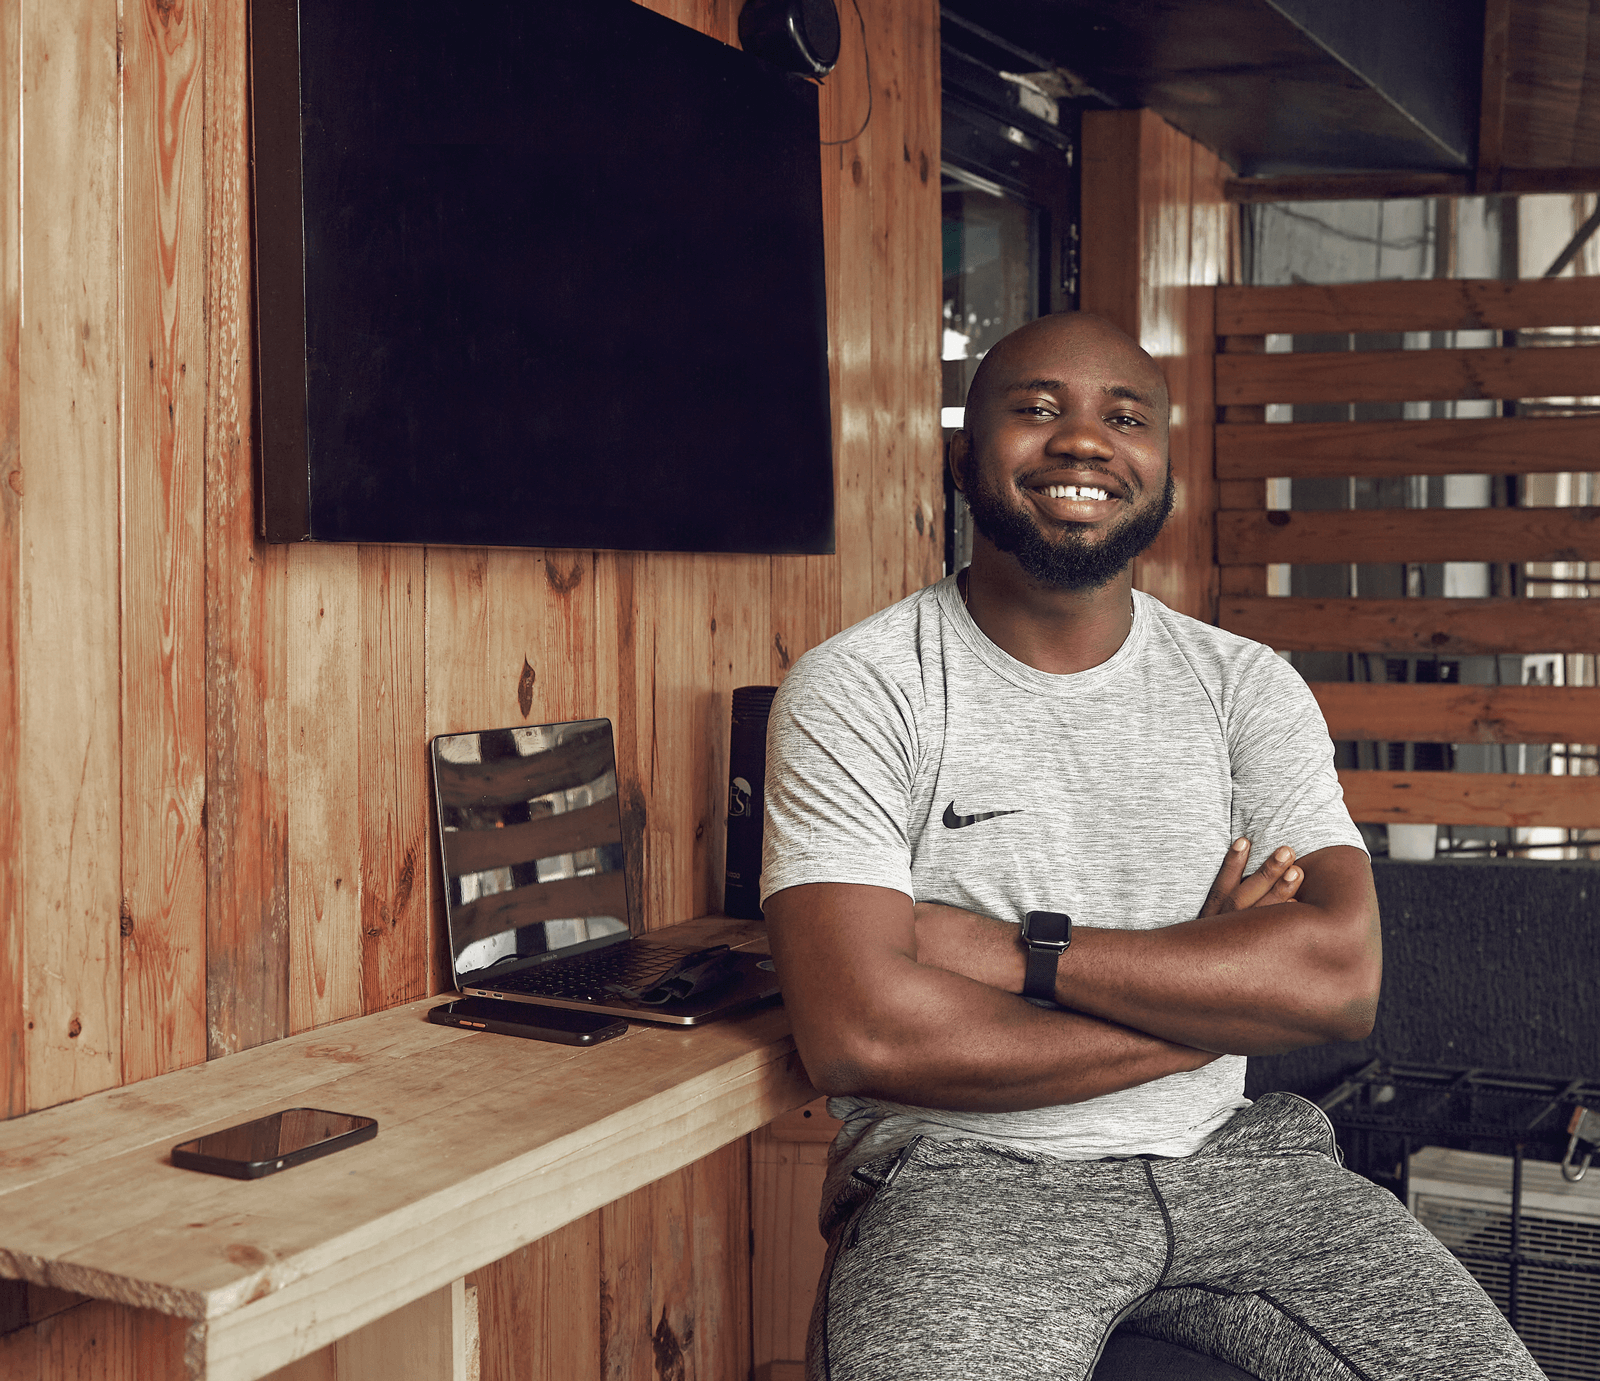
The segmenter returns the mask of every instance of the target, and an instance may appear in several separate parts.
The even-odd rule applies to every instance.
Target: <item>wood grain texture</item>
[[[873,558],[872,554],[873,476],[879,461],[873,413],[872,372],[874,330],[873,192],[879,169],[876,141],[881,126],[874,118],[854,140],[833,150],[823,149],[825,182],[833,182],[833,214],[837,221],[836,258],[829,260],[831,377],[835,414],[836,548],[853,556],[839,564],[841,626],[850,626],[872,611]],[[877,82],[873,107],[885,84],[884,52],[878,51],[871,71]],[[869,44],[875,48],[874,31],[869,29]],[[843,82],[832,82],[835,90],[843,90]]]
[[[185,1381],[191,1374],[190,1322],[145,1310],[131,1309],[101,1301],[89,1301],[0,1339],[0,1375],[11,1381],[150,1381],[155,1378]]]
[[[746,1148],[742,1139],[681,1172],[640,1189],[600,1211],[601,1376],[626,1381],[748,1375],[750,1365],[750,1286],[747,1247],[749,1229]]]
[[[1141,135],[1147,116],[1139,111],[1087,111],[1082,122],[1082,233],[1080,309],[1103,317],[1137,340],[1140,327],[1142,218],[1137,183],[1131,171],[1140,165]]]
[[[909,195],[903,172],[910,158],[903,102],[894,102],[875,120],[864,141],[870,149],[871,275],[869,297],[873,320],[870,355],[870,390],[871,446],[866,497],[871,558],[866,589],[869,610],[884,608],[905,594],[906,536],[910,526],[906,489],[910,413],[902,379],[903,347],[899,333],[878,329],[879,323],[907,321],[905,257],[894,243],[893,227],[901,222]],[[879,71],[899,71],[903,61],[903,15],[890,12],[869,34]]]
[[[1404,198],[1473,196],[1475,180],[1467,174],[1402,172],[1397,173],[1297,175],[1229,179],[1224,188],[1228,201],[1235,203],[1256,203],[1337,200],[1383,200]],[[1500,194],[1567,194],[1600,191],[1600,165],[1531,167],[1501,167],[1496,188]]]
[[[1573,828],[1600,828],[1600,776],[1573,777],[1487,773],[1342,771],[1338,775],[1353,820],[1366,823],[1427,823],[1513,827],[1551,826]]]
[[[1576,561],[1600,559],[1600,508],[1509,508],[1501,509],[1413,510],[1384,509],[1313,512],[1219,510],[1217,514],[1217,559],[1226,566],[1281,562],[1296,563],[1485,561],[1489,562]]]
[[[942,240],[930,233],[915,233],[905,238],[907,271],[905,319],[900,331],[906,390],[906,565],[902,586],[908,594],[942,577],[944,556],[943,443],[940,422],[941,382],[935,364],[942,351]],[[942,106],[937,86],[923,87],[920,74],[937,72],[940,60],[937,4],[903,6],[900,12],[904,35],[901,66],[906,130],[900,174],[907,192],[902,208],[902,226],[929,226],[936,215],[943,221],[939,174],[942,145]]]
[[[1476,155],[1475,185],[1477,190],[1487,192],[1495,189],[1504,154],[1510,39],[1513,0],[1485,0],[1479,110],[1479,126]]]
[[[20,448],[22,304],[20,198],[21,186],[22,6],[0,6],[0,1119],[26,1111],[27,1036],[26,1031],[27,958],[24,943],[27,908],[23,865],[24,821],[19,786],[24,763],[20,722],[23,675],[20,663],[23,589],[21,555],[25,479]]]
[[[1223,187],[1229,203],[1250,204],[1300,201],[1345,200],[1377,200],[1412,197],[1455,197],[1473,194],[1473,179],[1469,174],[1406,171],[1350,174],[1314,174],[1229,178]]]
[[[108,0],[78,0],[22,10],[22,189],[23,293],[27,308],[21,342],[19,455],[24,477],[20,554],[21,617],[16,650],[22,674],[19,714],[24,936],[28,968],[27,1094],[29,1107],[43,1107],[112,1085],[120,1077],[121,1007],[118,919],[121,888],[119,527],[120,407],[118,88],[119,12]]]
[[[1600,347],[1579,347],[1317,352],[1219,356],[1216,364],[1217,400],[1220,404],[1503,399],[1589,396],[1600,390]]]
[[[1334,740],[1471,743],[1578,743],[1600,740],[1600,688],[1557,686],[1489,686],[1314,682],[1310,684]]]
[[[602,1376],[601,1211],[594,1212],[472,1273],[479,1290],[482,1381],[556,1381],[562,1378],[590,1378]]]
[[[939,574],[941,467],[936,418],[939,279],[937,9],[932,0],[876,0],[866,7],[875,114],[863,137],[822,152],[839,513],[837,556],[790,558],[266,547],[255,534],[247,6],[69,4],[0,7],[0,145],[0,293],[0,788],[17,782],[43,757],[59,766],[52,798],[78,804],[74,834],[35,830],[32,798],[0,820],[0,1033],[6,1113],[194,1058],[245,1050],[266,1059],[284,1037],[334,1052],[338,1039],[288,1038],[291,1029],[401,1002],[445,983],[423,744],[429,733],[604,714],[617,722],[636,915],[656,927],[720,899],[729,692],[735,685],[775,683],[808,647]],[[749,1277],[741,1150],[664,1188],[664,1224],[682,1224],[723,1281]],[[716,1323],[679,1336],[686,1365],[703,1375],[746,1373],[748,1287],[719,1286]],[[847,137],[865,112],[867,65],[849,12],[839,73],[821,89],[825,138]],[[736,39],[738,0],[663,0],[658,8],[727,42]],[[210,1341],[217,1359],[250,1354],[249,1330]],[[126,46],[125,135],[118,129],[118,13]],[[654,1376],[659,1307],[636,1344]],[[599,1358],[597,1276],[583,1342]],[[650,1228],[648,1270],[675,1240]],[[244,1113],[235,1092],[214,1093],[210,1111]],[[129,1042],[118,1049],[126,962]],[[69,865],[45,841],[76,839]],[[343,1057],[324,1052],[304,1062],[324,1072]],[[134,934],[117,933],[125,890]],[[140,932],[165,926],[166,949]]]
[[[467,1359],[465,1349],[465,1283],[459,1279],[343,1337],[334,1345],[335,1367],[339,1381],[467,1381]]]
[[[1490,655],[1501,652],[1587,652],[1600,643],[1600,610],[1593,601],[1555,598],[1423,599],[1354,599],[1258,598],[1224,595],[1219,607],[1219,626],[1282,650],[1387,652],[1404,655]],[[1224,577],[1231,572],[1261,568],[1223,568]]]
[[[427,775],[424,638],[425,553],[421,549],[362,546],[357,561],[362,686],[357,696],[359,775],[359,898],[361,1011],[372,1012],[429,994],[443,941],[432,925],[428,839],[431,832]]]
[[[1135,563],[1134,583],[1178,611],[1210,621],[1214,614],[1217,586],[1211,513],[1216,509],[1210,436],[1215,411],[1213,357],[1215,350],[1212,287],[1229,272],[1229,211],[1221,195],[1225,168],[1216,158],[1149,110],[1129,112],[1088,112],[1084,118],[1082,309],[1107,318],[1138,340],[1164,370],[1172,403],[1171,460],[1177,491],[1173,514],[1161,536]]]
[[[477,1381],[482,1369],[475,1369],[477,1336],[472,1328],[477,1295],[459,1280],[267,1375],[262,1381]]]
[[[823,1098],[779,1118],[750,1137],[752,1248],[752,1349],[757,1372],[769,1363],[803,1360],[810,1315],[827,1248],[817,1223],[829,1145],[841,1124],[827,1115]]]
[[[288,759],[288,551],[266,546],[256,535],[253,488],[253,394],[247,9],[236,4],[209,7],[205,27],[205,178],[207,213],[205,498],[207,882],[206,1009],[210,1057],[243,1050],[285,1036],[290,1028]]]
[[[335,1036],[319,1030],[237,1057],[237,1074],[213,1062],[59,1110],[78,1130],[55,1119],[29,1119],[0,1130],[4,1166],[1,1250],[5,1270],[210,1320],[205,1345],[214,1377],[260,1375],[730,1142],[815,1094],[799,1075],[782,1010],[768,1010],[687,1032],[636,1027],[624,1038],[590,1050],[472,1036],[427,1024],[418,1005],[359,1019]],[[270,1105],[360,1106],[383,1128],[376,1141],[296,1171],[295,1197],[242,1204],[239,1186],[176,1172],[164,1162],[174,1140],[261,1111],[263,1090]],[[736,1214],[726,1250],[745,1269],[745,1228]],[[721,1199],[702,1229],[715,1236],[727,1219]],[[67,1175],[73,1191],[65,1200],[52,1190]],[[132,1116],[106,1120],[103,1110],[115,1105]],[[508,1079],[529,1096],[504,1099]]]
[[[205,792],[205,646],[204,455],[205,421],[205,202],[202,80],[205,50],[199,5],[144,2],[126,14],[124,30],[123,240],[124,310],[124,438],[122,692],[122,1080],[143,1078],[205,1059],[206,851],[201,825]]]
[[[750,1260],[751,1204],[748,1134],[692,1164],[684,1173],[688,1181],[688,1242],[695,1270],[689,1293],[694,1346],[692,1376],[742,1376],[750,1374],[752,1325]]]
[[[1225,610],[1237,599],[1249,599],[1267,596],[1267,580],[1265,565],[1248,566],[1223,566],[1218,569],[1219,608]]]
[[[1318,285],[1231,286],[1218,289],[1217,326],[1218,335],[1306,334],[1364,332],[1392,333],[1417,331],[1498,330],[1600,324],[1600,280],[1583,278],[1510,280],[1441,278],[1406,282],[1392,281]]]
[[[1253,477],[1388,476],[1477,473],[1482,474],[1556,473],[1585,470],[1600,450],[1600,418],[1502,418],[1275,424],[1221,423],[1215,428],[1217,476],[1224,480]]]
[[[290,971],[290,1026],[297,1032],[355,1015],[361,1011],[361,800],[358,698],[363,681],[357,547],[303,543],[290,548],[288,575],[288,772]]]
[[[825,557],[773,557],[771,567],[771,641],[766,684],[780,684],[799,655],[842,629],[838,564]]]
[[[726,866],[726,819],[729,801],[729,747],[732,690],[743,686],[776,684],[771,673],[773,635],[773,565],[779,558],[758,559],[752,570],[747,558],[703,556],[696,562],[708,630],[709,672],[697,702],[695,721],[698,760],[704,765],[703,794],[695,824],[693,866],[696,877],[704,879],[704,910],[719,910],[723,902]]]
[[[1563,169],[1600,164],[1600,134],[1594,118],[1594,89],[1588,61],[1595,20],[1592,6],[1584,0],[1509,0],[1502,162],[1508,168]],[[1502,174],[1500,185],[1504,191],[1507,178]]]

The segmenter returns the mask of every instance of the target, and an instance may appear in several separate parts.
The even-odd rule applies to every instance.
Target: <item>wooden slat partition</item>
[[[1385,509],[1299,512],[1224,510],[1217,515],[1218,560],[1222,565],[1470,561],[1509,562],[1562,562],[1600,560],[1600,508],[1518,508],[1488,509]]]
[[[1600,739],[1600,688],[1557,686],[1486,686],[1451,684],[1408,684],[1316,682],[1310,684],[1334,740],[1513,744],[1582,743]]]
[[[1600,278],[1560,278],[1519,281],[1450,279],[1322,285],[1303,284],[1263,287],[1222,286],[1217,295],[1217,331],[1219,335],[1302,334],[1476,330],[1513,330],[1540,327],[1600,324]]]
[[[1600,416],[1538,418],[1511,417],[1363,422],[1297,422],[1265,426],[1227,421],[1216,427],[1216,475],[1220,481],[1274,477],[1381,477],[1395,475],[1555,473],[1590,469],[1600,455]]]
[[[1216,397],[1218,404],[1325,403],[1586,396],[1600,394],[1600,345],[1571,347],[1319,352],[1242,355],[1225,354],[1217,356]]]
[[[1341,771],[1339,777],[1353,820],[1368,823],[1427,823],[1511,827],[1600,828],[1600,779],[1592,777],[1450,772],[1398,772],[1370,771]]]
[[[1225,598],[1219,604],[1219,626],[1286,651],[1365,651],[1401,655],[1454,656],[1531,652],[1583,653],[1600,646],[1600,601],[1549,598],[1399,599]]]
[[[1216,358],[1219,603],[1220,626],[1286,650],[1434,657],[1530,653],[1593,654],[1600,649],[1600,601],[1585,599],[1354,599],[1266,598],[1270,567],[1600,562],[1600,509],[1571,507],[1265,510],[1250,487],[1277,478],[1393,479],[1431,475],[1529,475],[1594,470],[1600,449],[1600,416],[1264,423],[1267,406],[1590,397],[1600,394],[1600,349],[1586,341],[1483,348],[1265,353],[1257,347],[1263,336],[1522,330],[1600,325],[1600,278],[1511,281],[1449,280],[1218,289],[1215,328],[1225,348]],[[1506,688],[1433,684],[1321,684],[1314,687],[1335,739],[1397,743],[1592,743],[1600,739],[1600,692],[1591,686]],[[1342,775],[1357,820],[1513,826],[1600,827],[1600,776],[1349,772]]]
[[[1219,607],[1219,626],[1287,651],[1362,651],[1409,655],[1481,655],[1499,652],[1588,652],[1600,642],[1600,610],[1588,601],[1567,599],[1345,599],[1224,597]]]

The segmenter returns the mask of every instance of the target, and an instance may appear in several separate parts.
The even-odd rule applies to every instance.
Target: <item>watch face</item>
[[[1050,944],[1062,944],[1068,941],[1070,934],[1070,918],[1064,913],[1037,911],[1028,913],[1023,929],[1025,939],[1031,942]]]

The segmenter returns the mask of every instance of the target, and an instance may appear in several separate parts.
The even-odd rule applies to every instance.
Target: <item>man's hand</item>
[[[1294,866],[1294,852],[1286,846],[1276,849],[1257,872],[1248,878],[1244,878],[1244,869],[1250,856],[1251,842],[1246,836],[1233,841],[1200,913],[1204,917],[1291,901],[1298,889],[1304,873]]]
[[[1362,1040],[1373,1028],[1381,976],[1381,938],[1377,904],[1367,855],[1353,846],[1336,844],[1297,859],[1278,849],[1254,878],[1243,879],[1243,850],[1231,850],[1200,917],[1149,931],[1076,927],[1058,973],[1057,1000],[1077,1010],[1201,1048],[1235,1054],[1271,1054],[1326,1042]],[[1280,900],[1288,886],[1296,889],[1289,901]]]
[[[1007,992],[1021,993],[1026,960],[1019,939],[1020,927],[943,904],[928,902],[914,906],[917,963],[947,970]],[[1209,916],[1292,901],[1303,879],[1303,871],[1294,865],[1294,852],[1285,846],[1273,852],[1262,867],[1248,878],[1243,875],[1252,849],[1248,838],[1240,838],[1229,848],[1200,915]]]

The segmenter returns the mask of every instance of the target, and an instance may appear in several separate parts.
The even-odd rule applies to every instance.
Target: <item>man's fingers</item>
[[[1236,909],[1232,902],[1232,894],[1241,881],[1250,850],[1250,840],[1242,837],[1233,842],[1226,854],[1218,874],[1210,890],[1201,915],[1208,916]]]
[[[1285,845],[1274,851],[1255,874],[1245,880],[1233,891],[1233,909],[1242,910],[1264,904],[1270,904],[1289,899],[1297,888],[1303,871],[1294,866],[1294,852]],[[1287,883],[1289,890],[1287,895],[1274,895],[1276,889],[1285,885],[1288,871],[1294,871],[1297,877]]]
[[[1292,900],[1298,890],[1304,875],[1303,870],[1297,866],[1291,866],[1286,868],[1281,876],[1268,890],[1258,905],[1272,905]]]

